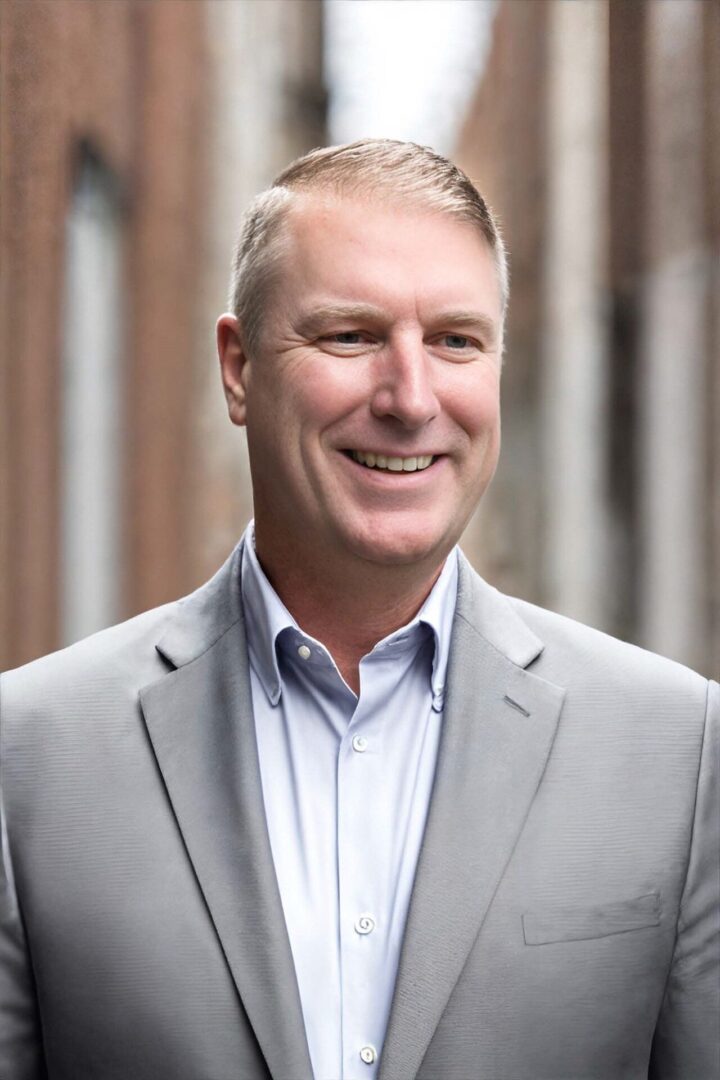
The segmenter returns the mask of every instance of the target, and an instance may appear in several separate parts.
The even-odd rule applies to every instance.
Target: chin
[[[416,530],[397,528],[393,529],[382,529],[366,530],[347,539],[348,545],[358,557],[375,565],[394,566],[406,566],[429,561],[442,562],[456,541],[455,537],[449,537],[427,529]]]

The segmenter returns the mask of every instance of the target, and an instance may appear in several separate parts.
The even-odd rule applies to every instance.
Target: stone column
[[[647,272],[644,290],[641,356],[642,376],[639,393],[640,439],[641,545],[640,629],[643,643],[651,649],[696,666],[703,665],[706,634],[703,590],[706,586],[704,461],[704,409],[709,261],[704,242],[702,40],[702,0],[667,0],[647,6],[647,160],[646,228]]]
[[[608,541],[606,415],[608,336],[606,311],[607,191],[608,12],[605,0],[554,0],[549,14],[547,232],[544,267],[546,321],[543,330],[542,416],[543,470],[545,493],[544,557],[545,595],[548,605],[594,626],[607,627],[607,545]]]

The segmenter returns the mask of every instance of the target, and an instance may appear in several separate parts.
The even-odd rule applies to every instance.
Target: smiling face
[[[439,566],[459,537],[495,470],[500,442],[499,396],[502,314],[493,256],[476,228],[447,215],[384,205],[303,195],[292,206],[285,227],[285,247],[280,274],[269,299],[257,354],[249,359],[242,351],[233,318],[225,315],[219,325],[219,348],[231,419],[247,427],[259,554],[292,551],[295,558],[349,567],[359,560],[376,564]]]

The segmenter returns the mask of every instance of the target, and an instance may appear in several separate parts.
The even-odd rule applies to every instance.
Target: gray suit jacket
[[[673,663],[496,592],[462,564],[442,741],[380,1070],[380,1080],[712,1080],[718,1077],[718,806],[711,770],[717,765],[719,686]],[[240,598],[240,547],[211,582],[195,593],[2,677],[3,872],[0,876],[0,1078],[6,1080],[242,1080],[309,1080],[311,1073],[299,998],[263,812]]]

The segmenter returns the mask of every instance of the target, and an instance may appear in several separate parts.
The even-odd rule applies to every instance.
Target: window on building
[[[67,221],[62,363],[61,475],[61,636],[66,645],[120,618],[122,427],[123,288],[122,261],[122,216],[118,185],[111,171],[90,151],[84,148],[79,156]]]

